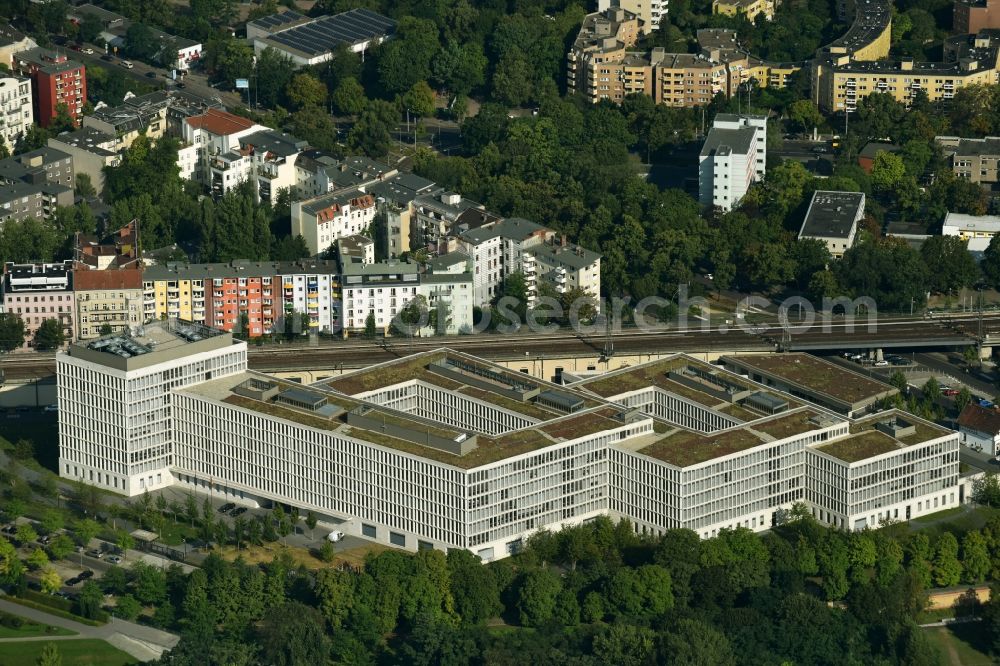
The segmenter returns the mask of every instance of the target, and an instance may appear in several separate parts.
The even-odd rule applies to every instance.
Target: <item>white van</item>
[[[131,69],[135,66],[129,61],[122,61],[122,65],[129,69]]]
[[[327,540],[333,543],[341,541],[344,537],[344,533],[340,531],[333,531],[327,536]]]

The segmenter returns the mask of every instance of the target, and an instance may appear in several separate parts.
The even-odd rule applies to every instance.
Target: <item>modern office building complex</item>
[[[877,524],[881,520],[913,517],[958,504],[958,434],[893,410],[854,422],[683,354],[564,386],[550,384],[455,351],[437,350],[381,364],[306,387],[246,370],[245,345],[183,322],[169,321],[146,327],[136,338],[107,337],[59,355],[60,474],[129,495],[171,483],[247,503],[282,504],[345,520],[344,532],[402,548],[467,548],[487,561],[513,554],[536,529],[558,529],[604,515],[631,519],[642,532],[661,533],[668,528],[689,528],[706,538],[737,525],[760,531],[780,522],[795,502],[804,502],[819,520],[851,530]]]
[[[68,351],[57,355],[57,372],[60,439],[59,475],[130,496],[172,484],[172,470],[175,454],[173,442],[175,423],[174,391],[186,386],[243,371],[246,367],[246,344],[232,340],[230,335],[199,325],[174,321],[157,323],[138,330],[135,335],[117,334],[71,345]]]

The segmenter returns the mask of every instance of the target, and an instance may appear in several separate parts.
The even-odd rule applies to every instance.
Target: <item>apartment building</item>
[[[212,156],[209,163],[211,188],[214,196],[221,196],[244,182],[253,182],[255,195],[260,202],[273,202],[281,189],[293,191],[297,184],[295,163],[298,155],[307,148],[307,143],[283,132],[267,129],[239,136],[239,146]]]
[[[345,263],[341,266],[342,318],[344,333],[364,331],[369,314],[374,315],[376,327],[382,331],[388,331],[394,318],[405,306],[417,296],[420,283],[419,266],[413,262],[392,260],[375,264]]]
[[[611,373],[566,388],[444,348],[376,365],[306,387],[246,369],[245,346],[200,330],[183,342],[113,337],[105,349],[77,345],[59,356],[60,474],[129,495],[166,484],[204,491],[250,506],[280,503],[341,520],[343,532],[402,549],[464,548],[488,562],[517,552],[537,529],[557,530],[602,515],[629,519],[641,533],[660,534],[671,528],[690,528],[704,538],[738,526],[760,532],[775,526],[796,502],[805,502],[821,522],[859,530],[897,512],[901,521],[959,504],[956,433],[893,410],[855,423],[682,354]],[[141,432],[107,426],[135,410],[156,415]],[[134,460],[152,461],[138,470],[123,464]],[[145,336],[162,336],[161,328],[146,327]],[[182,322],[162,322],[163,328],[191,326]],[[150,452],[126,458],[134,449]]]
[[[83,127],[88,127],[117,138],[119,150],[127,150],[141,134],[153,143],[167,134],[167,106],[161,106],[148,109],[138,109],[126,104],[116,107],[104,107],[83,118]]]
[[[73,205],[74,199],[73,189],[74,175],[72,160],[69,155],[49,148],[43,148],[0,161],[0,226],[7,221],[22,221],[30,218],[39,219],[51,219],[58,207]]]
[[[411,227],[409,237],[411,249],[425,248],[434,251],[444,239],[460,230],[459,218],[469,210],[485,211],[485,207],[481,204],[465,198],[458,193],[439,191],[417,196],[412,202]]]
[[[955,0],[953,10],[953,31],[965,34],[975,34],[985,29],[1000,29],[1000,0]]]
[[[71,117],[78,122],[83,116],[83,107],[87,99],[86,69],[83,64],[68,59],[66,55],[40,47],[17,53],[15,57],[14,69],[31,79],[34,114],[36,122],[43,127],[48,127],[56,116],[58,105],[65,104]]]
[[[143,322],[177,318],[209,326],[221,330],[255,337],[285,332],[286,320],[294,327],[302,326],[304,315],[308,323],[300,333],[338,332],[340,290],[338,265],[335,261],[301,260],[294,262],[255,262],[236,260],[229,263],[203,264],[174,264],[146,267],[143,276],[144,307]],[[241,317],[246,317],[247,332],[241,332]]]
[[[737,206],[746,194],[752,183],[763,180],[766,168],[766,118],[762,116],[737,116],[733,114],[719,114],[708,134],[699,155],[699,202],[704,206],[714,206],[725,212]]]
[[[110,329],[112,333],[121,333],[134,330],[142,321],[143,308],[142,269],[138,246],[138,221],[133,221],[102,240],[78,232],[74,240],[73,279],[76,313],[75,330],[80,341],[102,336],[102,330]]]
[[[712,5],[712,10],[713,14],[719,14],[732,17],[743,16],[750,22],[754,22],[759,15],[763,15],[769,21],[773,19],[775,7],[774,0],[713,0]]]
[[[309,198],[352,188],[364,189],[368,186],[377,184],[398,174],[396,168],[363,156],[352,156],[337,158],[317,149],[308,149],[299,154],[295,162],[298,197]]]
[[[970,403],[964,407],[957,420],[962,445],[991,456],[1000,455],[1000,411],[990,408],[985,408],[975,403]]]
[[[942,150],[948,163],[955,175],[994,190],[1000,182],[1000,137],[968,138],[945,136],[939,136],[934,138]]]
[[[818,190],[814,192],[798,236],[799,239],[813,239],[823,241],[833,258],[841,258],[846,251],[852,247],[856,237],[858,223],[864,218],[866,197],[863,193]]]
[[[833,57],[825,61],[818,59],[813,62],[813,99],[821,109],[827,112],[854,112],[860,100],[875,92],[891,95],[895,100],[908,106],[919,91],[924,91],[931,102],[952,99],[956,91],[966,86],[977,84],[993,85],[1000,81],[1000,45],[995,37],[982,34],[971,38],[962,37],[959,43],[952,42],[954,57],[946,62],[917,62],[910,58],[896,60],[862,61],[845,54]]]
[[[801,68],[801,63],[775,63],[761,60],[748,53],[738,41],[735,31],[723,29],[701,29],[697,33],[700,49],[699,53],[670,53],[661,47],[655,47],[648,52],[629,51],[635,42],[630,15],[619,10],[609,10],[609,15],[593,14],[588,16],[568,56],[568,87],[594,103],[604,99],[620,102],[629,94],[649,95],[657,103],[680,107],[707,106],[718,93],[731,97],[746,89],[751,82],[758,87],[785,87],[789,77]]]
[[[319,255],[325,252],[341,238],[357,234],[367,233],[374,221],[377,209],[374,197],[357,189],[351,189],[300,201],[294,201],[291,206],[291,227],[293,235],[302,235],[312,255]]]
[[[2,302],[3,312],[16,315],[25,323],[25,340],[22,349],[33,348],[35,334],[45,320],[54,319],[60,323],[66,340],[71,341],[74,337],[74,295],[72,281],[72,261],[55,263],[39,263],[17,264],[9,261],[4,265]]]
[[[103,132],[90,127],[83,127],[75,131],[63,133],[48,139],[47,145],[51,148],[70,155],[76,172],[88,175],[97,192],[102,193],[105,183],[104,168],[118,166],[121,161],[120,149],[122,144],[117,136]]]
[[[246,370],[246,343],[233,340],[231,335],[189,322],[168,321],[145,325],[133,335],[121,333],[70,345],[68,351],[57,355],[57,390],[60,415],[59,452],[59,473],[62,477],[128,496],[172,485],[175,460],[175,391],[190,385],[228,376]]]
[[[33,123],[33,100],[30,79],[12,75],[0,76],[0,139],[6,147],[9,153],[13,152],[21,138],[25,135]]]
[[[246,118],[213,108],[207,109],[204,113],[186,117],[180,127],[180,137],[184,142],[178,152],[178,162],[182,178],[194,180],[208,186],[212,184],[211,158],[217,155],[238,151],[240,147],[239,141],[241,137],[268,129]]]
[[[364,185],[361,189],[375,197],[376,201],[377,213],[383,216],[388,257],[394,258],[403,253],[411,250],[411,231],[415,223],[415,203],[418,197],[427,196],[439,188],[433,182],[410,173],[399,173],[368,185]]]

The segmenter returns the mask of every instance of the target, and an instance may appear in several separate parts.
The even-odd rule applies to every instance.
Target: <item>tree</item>
[[[376,320],[373,312],[369,312],[366,318],[364,335],[365,339],[372,340],[376,338],[377,333]]]
[[[48,545],[48,549],[53,559],[59,560],[65,558],[73,552],[74,548],[73,541],[65,534],[60,534],[53,538]]]
[[[955,397],[955,405],[956,411],[960,414],[972,401],[973,396],[969,388],[965,386],[963,386]]]
[[[135,22],[130,25],[126,32],[125,39],[125,51],[130,56],[150,63],[159,49],[159,43],[150,27],[140,22]]]
[[[34,442],[31,440],[22,438],[15,443],[13,451],[13,458],[20,460],[28,460],[34,457]]]
[[[306,515],[305,519],[305,523],[310,531],[310,537],[314,539],[314,531],[318,521],[317,517],[310,509]]]
[[[438,38],[439,31],[432,21],[411,16],[403,16],[399,21],[393,39],[382,44],[378,49],[376,67],[380,85],[390,94],[401,94],[419,81],[429,79],[431,74],[431,62],[441,48]]]
[[[134,539],[128,532],[123,531],[119,531],[116,537],[116,544],[122,552],[122,557],[127,559],[127,551],[133,548],[135,544]]]
[[[23,346],[25,335],[25,328],[23,320],[17,315],[8,313],[0,313],[0,352],[8,353]]]
[[[455,610],[464,625],[476,625],[498,615],[501,611],[500,591],[495,577],[477,556],[464,549],[449,549],[447,557],[450,585],[450,592],[454,601]]]
[[[331,563],[335,558],[335,550],[332,543],[325,539],[319,549],[319,559],[325,563]]]
[[[81,42],[88,42],[93,43],[100,35],[103,29],[102,21],[94,14],[89,12],[85,14],[80,22],[78,36]]]
[[[435,93],[425,81],[418,81],[402,96],[401,101],[404,108],[417,117],[429,117],[434,114],[435,104]]]
[[[80,545],[87,546],[92,539],[97,535],[100,530],[100,525],[92,519],[88,518],[84,518],[75,521],[72,525],[72,529]]]
[[[88,580],[83,586],[77,600],[77,613],[83,617],[90,619],[95,619],[99,614],[103,598],[103,593],[99,585],[94,580]]]
[[[327,663],[330,649],[329,640],[325,634],[323,618],[317,610],[298,602],[290,602],[271,610],[264,618],[259,631],[262,658],[262,662],[276,666],[308,666]]]
[[[972,530],[965,535],[962,542],[962,567],[965,581],[972,584],[981,583],[989,574],[991,567],[991,561],[988,546],[982,534],[976,530]]]
[[[957,585],[960,581],[962,573],[962,566],[958,558],[958,543],[956,538],[951,532],[945,532],[940,535],[936,544],[933,564],[934,568],[933,575],[935,584],[940,587],[947,587]]]
[[[562,584],[558,575],[547,569],[530,570],[524,574],[518,588],[516,605],[520,622],[523,626],[534,627],[540,626],[552,618],[555,608],[556,599],[562,588]]]
[[[649,663],[654,653],[655,645],[654,641],[655,635],[650,629],[626,623],[616,623],[607,627],[593,638],[593,652],[602,664],[621,666],[643,666]]]
[[[125,570],[118,566],[111,566],[105,573],[100,582],[104,593],[119,595],[126,593],[128,586],[128,581]]]
[[[258,55],[255,78],[255,99],[266,108],[276,108],[285,101],[284,94],[295,72],[295,65],[289,57],[272,48],[268,47]]]
[[[35,548],[29,555],[25,561],[32,570],[36,570],[41,569],[49,564],[49,559],[45,552],[42,548]]]
[[[310,106],[322,106],[326,103],[328,91],[325,84],[310,73],[304,72],[293,75],[286,89],[286,96],[295,108],[300,108]]]
[[[888,193],[893,191],[906,175],[906,170],[902,159],[899,155],[886,151],[878,151],[875,157],[871,173],[872,183],[877,192]]]
[[[801,99],[793,102],[788,108],[788,116],[799,128],[803,132],[809,132],[823,122],[823,117],[819,110],[811,100],[805,99]]]
[[[464,44],[451,40],[446,47],[436,56],[432,63],[433,80],[443,88],[452,92],[458,97],[462,98],[474,89],[482,85],[485,81],[485,76],[488,65],[488,61],[480,45],[472,42]]]
[[[132,566],[133,586],[136,598],[141,602],[148,605],[161,603],[167,598],[167,590],[165,572],[161,569],[147,564],[141,561],[137,561]]]
[[[347,77],[340,81],[331,96],[331,101],[335,110],[339,113],[344,115],[355,116],[361,114],[367,107],[368,101],[365,95],[365,91],[357,80],[351,77]]]
[[[135,620],[139,615],[142,609],[141,605],[137,599],[131,594],[126,594],[117,600],[115,608],[115,615],[129,621]]]
[[[1000,478],[995,474],[989,474],[975,481],[973,485],[972,499],[977,503],[982,505],[996,508],[1000,507]]]
[[[386,119],[384,114],[380,112],[382,107],[377,102],[373,102],[368,105],[352,128],[347,138],[348,143],[352,148],[360,150],[370,157],[375,158],[384,158],[388,153],[392,140],[390,132],[392,126]]]
[[[38,533],[30,523],[23,523],[18,525],[16,529],[15,536],[18,542],[22,544],[28,544],[34,542],[38,539]]]
[[[980,275],[979,267],[967,249],[967,242],[956,236],[935,235],[930,237],[921,247],[920,253],[927,267],[930,288],[937,292],[948,294],[956,292],[960,288],[973,285]]]
[[[34,346],[37,351],[49,351],[60,348],[65,340],[64,332],[59,320],[52,318],[44,320],[39,326],[34,337]]]
[[[680,619],[664,637],[659,655],[661,663],[694,666],[700,664],[711,664],[715,666],[733,666],[737,663],[735,655],[726,636],[710,625],[694,619]]]
[[[56,643],[46,643],[35,663],[39,666],[62,666],[62,656],[55,644]]]
[[[47,594],[53,594],[61,588],[62,584],[62,580],[58,573],[51,567],[46,567],[42,572],[40,576],[40,583],[43,592]]]

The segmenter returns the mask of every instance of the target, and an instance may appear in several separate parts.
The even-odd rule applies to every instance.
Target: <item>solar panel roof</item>
[[[270,36],[269,40],[311,55],[316,55],[330,51],[338,45],[343,43],[352,44],[365,41],[392,31],[395,26],[395,21],[366,9],[358,8],[333,16],[322,17],[308,23],[277,32]]]
[[[252,21],[253,25],[268,29],[300,20],[305,18],[303,15],[293,11],[286,11],[286,12],[275,14],[257,19]]]

